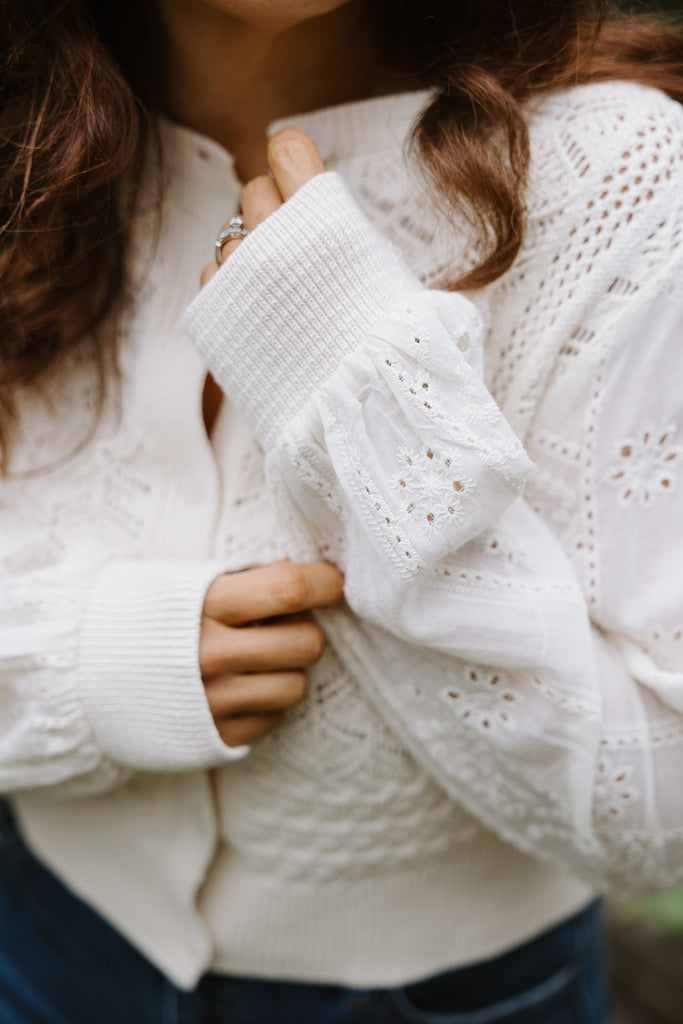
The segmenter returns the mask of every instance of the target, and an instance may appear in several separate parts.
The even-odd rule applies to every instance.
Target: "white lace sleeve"
[[[567,451],[595,453],[582,479],[571,482],[560,470],[558,487],[581,487],[575,511],[591,540],[590,566],[600,603],[550,527],[553,492],[537,488],[537,509],[518,496],[531,464],[481,381],[477,315],[463,297],[423,291],[388,245],[373,232],[332,174],[312,181],[245,241],[189,309],[186,323],[220,383],[248,415],[268,453],[268,469],[295,557],[324,555],[340,562],[346,574],[346,597],[357,618],[331,612],[322,619],[336,648],[412,752],[456,799],[506,839],[537,855],[558,861],[601,885],[633,887],[671,884],[683,876],[683,805],[677,785],[683,763],[680,633],[683,588],[680,493],[674,486],[680,411],[680,349],[677,304],[664,285],[676,277],[670,267],[604,328],[602,380],[577,369],[561,403],[555,395],[545,410],[548,431],[559,414]],[[644,504],[628,475],[647,462],[639,453],[637,438],[655,467]],[[655,532],[644,534],[640,508],[654,509],[660,506]],[[663,659],[656,636],[667,637],[671,654]],[[639,401],[634,400],[648,369],[650,382]],[[665,374],[666,396],[656,383]]]

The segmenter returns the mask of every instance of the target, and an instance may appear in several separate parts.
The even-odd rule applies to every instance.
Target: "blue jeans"
[[[181,991],[106,922],[39,863],[23,843],[7,804],[0,800],[0,1024],[334,1024],[576,1024],[605,1024],[608,1018],[603,942],[599,903],[502,956],[400,988],[368,990],[233,977],[207,974],[192,993]]]

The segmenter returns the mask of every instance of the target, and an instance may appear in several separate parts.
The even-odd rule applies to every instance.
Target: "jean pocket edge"
[[[503,1024],[521,1012],[538,1010],[546,1001],[559,995],[577,979],[579,974],[578,966],[566,964],[541,982],[520,993],[483,1008],[464,1012],[454,1011],[432,1011],[422,1010],[412,1004],[404,988],[392,990],[390,994],[394,1006],[407,1024]]]

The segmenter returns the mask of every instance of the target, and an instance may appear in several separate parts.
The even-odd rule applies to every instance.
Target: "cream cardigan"
[[[181,985],[192,985],[205,969],[368,985],[404,982],[506,949],[583,905],[597,886],[633,891],[683,879],[683,562],[681,265],[683,110],[659,93],[636,85],[604,82],[547,97],[530,110],[532,159],[527,240],[511,271],[470,297],[433,290],[442,277],[473,259],[465,219],[452,224],[431,206],[418,170],[402,156],[402,142],[425,94],[370,100],[295,119],[317,140],[328,168],[249,236],[187,310],[185,336],[180,322],[217,229],[236,206],[240,190],[229,158],[218,146],[175,126],[163,129],[168,180],[158,245],[152,199],[138,219],[135,260],[139,292],[122,328],[119,381],[95,423],[96,374],[87,350],[72,358],[41,393],[22,397],[22,431],[0,493],[0,779],[37,854]],[[212,724],[197,668],[198,623],[206,586],[219,572],[281,557],[333,559],[346,573],[346,605],[320,615],[328,652],[311,673],[310,695],[277,732],[248,751],[224,748]],[[207,365],[228,395],[211,446],[203,430],[200,399]]]

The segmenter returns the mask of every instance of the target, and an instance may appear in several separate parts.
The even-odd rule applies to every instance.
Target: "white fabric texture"
[[[473,260],[465,219],[450,222],[432,206],[418,172],[401,156],[402,139],[426,96],[387,97],[302,117],[332,171],[313,180],[245,240],[191,305],[185,319],[199,356],[181,338],[178,321],[218,225],[238,198],[238,184],[218,147],[176,128],[165,131],[170,183],[158,249],[123,340],[121,387],[92,436],[70,455],[89,428],[93,370],[85,354],[64,370],[51,393],[25,400],[26,433],[0,500],[3,570],[0,679],[5,707],[0,763],[3,790],[12,792],[30,842],[51,865],[181,983],[190,985],[203,969],[386,985],[495,953],[581,905],[594,887],[632,892],[671,885],[683,879],[683,634],[681,246],[683,111],[659,93],[630,83],[601,83],[547,97],[530,109],[532,161],[526,242],[511,271],[470,297],[433,289]],[[277,732],[235,760],[212,729],[196,668],[197,625],[204,588],[218,572],[282,557],[332,559],[344,570],[346,605],[318,616],[329,640],[326,655],[310,674],[310,695]],[[203,431],[199,399],[206,365],[228,395],[210,448]],[[401,905],[429,906],[433,915],[401,931]],[[150,221],[140,216],[141,268]],[[360,910],[375,924],[364,943]],[[479,929],[464,929],[464,914],[476,912]]]

